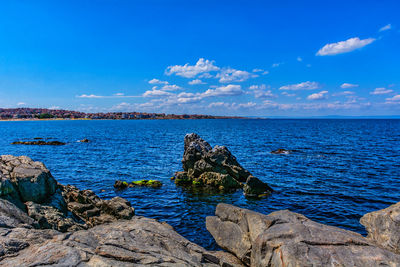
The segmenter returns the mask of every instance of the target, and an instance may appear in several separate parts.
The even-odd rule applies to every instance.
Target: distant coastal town
[[[37,108],[10,108],[8,109],[0,108],[0,120],[32,120],[55,119],[72,119],[115,120],[125,120],[152,119],[158,120],[167,119],[224,119],[239,118],[241,117],[219,116],[192,114],[184,114],[178,115],[174,114],[154,113],[132,112],[120,112],[98,113],[86,113],[77,111]]]

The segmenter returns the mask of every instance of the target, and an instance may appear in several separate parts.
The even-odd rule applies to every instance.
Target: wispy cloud
[[[117,93],[110,96],[97,95],[93,94],[84,94],[76,96],[78,98],[90,98],[94,99],[107,98],[135,98],[140,97],[142,96],[137,96],[125,95],[122,93]]]
[[[300,62],[304,61],[303,60],[301,57],[297,57],[297,61]]]
[[[283,63],[284,62],[280,62],[278,63],[273,63],[271,67],[274,68],[281,66]]]
[[[219,78],[219,82],[222,83],[241,82],[248,80],[249,78],[253,78],[258,77],[258,75],[250,73],[246,71],[238,70],[231,68],[224,68],[226,69],[222,69],[221,72],[216,75],[216,78]]]
[[[27,104],[24,102],[19,102],[18,101],[17,106],[22,106]]]
[[[306,82],[299,83],[297,84],[293,84],[282,86],[278,89],[281,90],[312,90],[317,89],[320,87],[319,83],[315,82],[306,81]]]
[[[357,37],[353,38],[351,38],[345,41],[339,41],[341,42],[327,44],[318,51],[316,55],[319,56],[335,55],[350,52],[363,47],[375,41],[377,39],[372,38],[362,39],[362,40]]]
[[[389,30],[393,27],[392,26],[391,24],[388,24],[384,26],[379,29],[379,32],[381,32]]]
[[[307,97],[308,100],[319,100],[326,99],[327,97],[327,95],[328,91],[320,91],[322,92],[312,94]]]
[[[196,80],[189,81],[188,84],[193,85],[205,84],[205,82],[203,82],[203,81],[199,79],[194,79]]]
[[[352,91],[342,91],[344,92],[340,92],[332,94],[334,96],[344,96],[353,95],[356,93]]]
[[[166,71],[164,72],[168,75],[172,75],[173,74],[187,78],[192,78],[199,74],[203,73],[207,73],[213,71],[218,71],[220,68],[214,65],[214,61],[207,60],[203,58],[200,58],[195,65],[189,65],[189,62],[184,65],[176,65],[167,67]]]
[[[144,93],[143,92],[143,97],[162,97],[171,96],[174,94],[166,91],[155,89],[151,89],[153,90],[149,90]]]
[[[400,95],[396,95],[390,98],[386,98],[387,101],[394,102],[399,102],[400,104]]]
[[[162,84],[166,85],[170,83],[167,81],[162,81],[158,79],[155,78],[151,80],[147,83],[152,84]]]
[[[369,93],[372,95],[381,95],[388,94],[393,92],[393,90],[384,88],[377,88],[373,91]]]
[[[354,88],[359,86],[358,84],[344,83],[340,86],[342,89]]]

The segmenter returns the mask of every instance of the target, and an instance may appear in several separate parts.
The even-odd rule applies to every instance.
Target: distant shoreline
[[[230,119],[266,119],[264,118],[257,118],[237,117],[217,117],[213,118],[186,118],[182,119],[178,118],[165,118],[161,119],[153,118],[131,119],[96,119],[80,118],[68,119],[64,118],[42,119],[0,119],[0,122],[6,122],[6,121],[10,122],[31,121],[129,121],[150,120],[181,120],[204,120],[208,119],[209,120]]]

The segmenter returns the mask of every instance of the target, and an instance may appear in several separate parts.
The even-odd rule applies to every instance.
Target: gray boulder
[[[218,245],[234,254],[244,263],[249,266],[400,266],[400,255],[379,247],[372,241],[356,233],[314,222],[302,215],[285,210],[274,212],[268,215],[258,213],[226,204],[218,204],[216,211],[216,216],[207,217],[206,224],[208,231],[212,234]]]
[[[237,160],[225,146],[216,146],[213,148],[195,133],[191,133],[186,135],[184,139],[184,151],[182,163],[184,171],[175,173],[175,182],[177,185],[194,186],[206,188],[214,188],[223,191],[231,191],[243,187],[244,183],[251,177],[250,183],[247,184],[245,194],[251,196],[263,195],[272,192],[271,188],[254,176],[240,165]]]
[[[390,250],[396,253],[400,254],[400,202],[399,202],[385,209],[365,214],[361,219],[360,223],[365,226],[368,233],[368,238],[369,238],[385,248]]]
[[[22,228],[10,229],[7,239],[0,235],[0,253],[3,252],[4,257],[0,257],[0,265],[5,266],[221,266],[219,256],[214,259],[209,259],[208,252],[203,248],[187,240],[174,231],[172,227],[167,224],[158,222],[156,220],[140,217],[134,217],[130,220],[123,220],[109,224],[100,225],[87,230],[77,231],[71,234],[60,234],[56,231],[44,230],[33,230],[29,232]],[[10,247],[10,241],[16,242]],[[214,264],[211,260],[219,262]]]

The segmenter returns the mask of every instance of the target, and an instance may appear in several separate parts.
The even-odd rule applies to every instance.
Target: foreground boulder
[[[203,248],[187,240],[174,231],[172,227],[164,223],[160,223],[155,220],[142,217],[134,217],[130,220],[123,220],[109,224],[100,225],[87,230],[77,231],[71,234],[65,234],[52,230],[39,230],[20,227],[10,229],[0,228],[0,265],[5,266],[136,266],[220,266],[220,262],[226,262],[227,253],[217,254],[213,257]]]
[[[216,209],[216,216],[207,217],[206,226],[219,246],[233,253],[244,263],[249,266],[400,266],[400,255],[380,247],[371,240],[353,232],[314,222],[302,215],[285,210],[279,211],[266,215],[226,204],[219,204]]]
[[[43,163],[33,161],[28,157],[23,156],[19,157],[7,155],[0,157],[0,199],[7,200],[17,206],[21,211],[26,212],[29,217],[33,218],[39,227],[57,230],[63,232],[84,229],[108,222],[112,222],[121,219],[130,219],[134,215],[134,211],[129,202],[124,199],[117,197],[110,200],[101,200],[92,190],[80,190],[73,186],[65,186],[58,183],[57,182]]]
[[[175,173],[175,183],[178,185],[215,188],[221,191],[229,191],[241,188],[246,184],[244,193],[248,196],[258,196],[270,193],[272,190],[268,185],[257,178],[251,175],[251,173],[242,167],[228,149],[224,146],[216,146],[213,148],[196,134],[192,133],[185,136],[184,143],[184,153],[182,162],[184,171]]]
[[[365,226],[368,233],[368,237],[385,248],[390,250],[396,253],[400,254],[400,202],[385,209],[373,212],[366,214],[361,218],[360,223]]]

